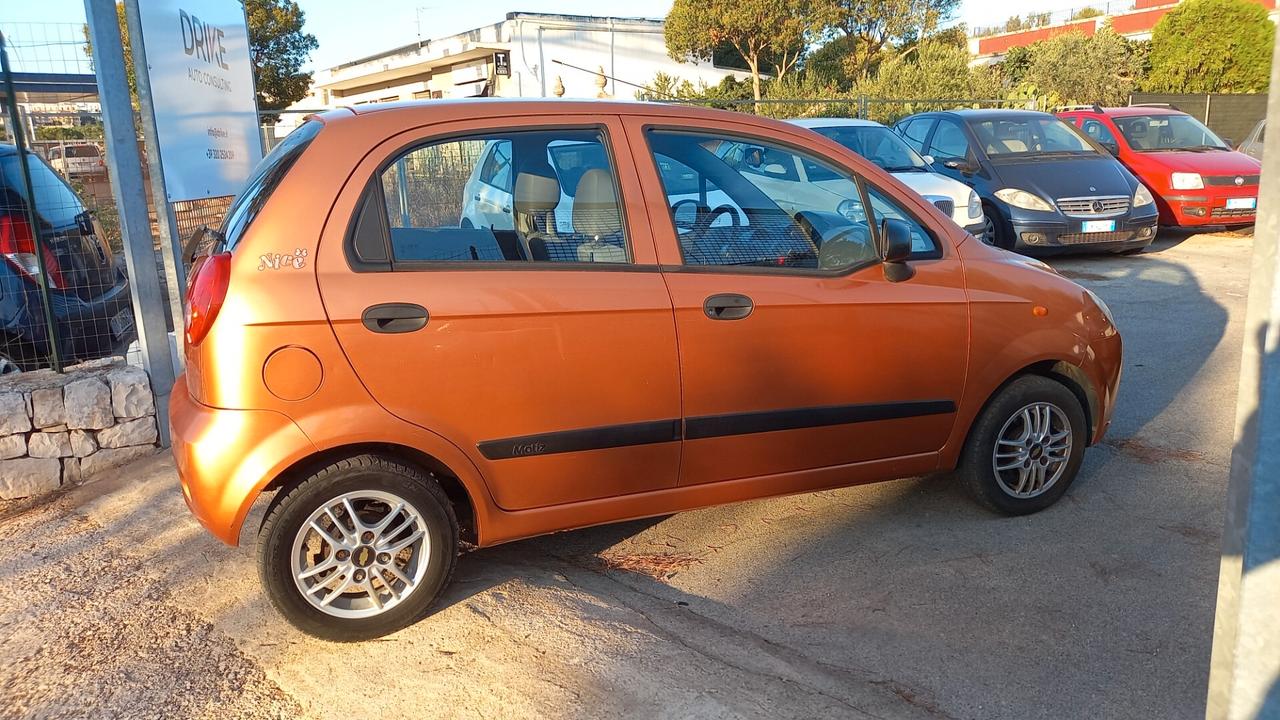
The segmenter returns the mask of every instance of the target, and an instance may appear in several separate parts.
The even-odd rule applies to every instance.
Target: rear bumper
[[[85,301],[71,292],[56,294],[50,298],[57,324],[63,356],[77,360],[90,360],[115,354],[121,354],[136,337],[131,300],[130,284],[124,273],[120,271],[116,284],[97,298]]]
[[[185,374],[178,378],[170,397],[171,447],[185,500],[192,513],[209,532],[228,545],[237,545],[240,529],[245,516],[262,489],[293,463],[314,453],[316,448],[298,426],[284,414],[265,410],[232,410],[213,408],[199,403],[189,395]]]

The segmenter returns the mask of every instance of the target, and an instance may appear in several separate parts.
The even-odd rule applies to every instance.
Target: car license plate
[[[1092,220],[1092,221],[1082,221],[1082,232],[1086,233],[1105,232],[1115,232],[1115,220]]]
[[[132,308],[126,308],[112,317],[109,322],[111,331],[114,337],[119,338],[124,335],[132,329],[134,325],[134,320]]]
[[[1249,197],[1251,198],[1230,198],[1226,200],[1226,209],[1256,209],[1256,198]]]

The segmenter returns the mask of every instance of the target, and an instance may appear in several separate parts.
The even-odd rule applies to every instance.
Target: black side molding
[[[544,433],[511,438],[482,441],[477,446],[483,456],[491,461],[521,457],[670,442],[681,440],[679,419],[665,420]]]
[[[926,416],[956,412],[956,404],[948,399],[884,403],[810,407],[782,410],[694,417],[684,420],[674,419],[543,433],[481,442],[476,446],[486,459],[495,460],[689,440]]]

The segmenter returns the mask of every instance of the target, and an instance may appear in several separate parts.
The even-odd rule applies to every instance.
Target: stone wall
[[[62,374],[47,370],[0,377],[0,499],[15,499],[52,491],[154,452],[158,438],[153,395],[146,372],[115,357],[71,367]]]

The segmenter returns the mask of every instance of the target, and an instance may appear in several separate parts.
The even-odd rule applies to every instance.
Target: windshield
[[[1025,117],[1005,117],[986,120],[971,121],[971,126],[988,156],[994,159],[1050,154],[1061,155],[1095,155],[1099,152],[1073,127],[1054,117],[1036,115]]]
[[[1230,149],[1221,139],[1199,121],[1188,115],[1159,114],[1155,115],[1114,118],[1114,122],[1133,150],[1140,152],[1150,152],[1176,150],[1202,150],[1209,149],[1226,150]]]
[[[56,228],[66,227],[76,223],[78,216],[85,212],[85,208],[71,188],[37,156],[28,151],[27,155],[32,187],[35,192],[35,210],[39,217],[45,222]],[[20,208],[9,207],[5,199],[8,194],[5,190],[11,191],[24,203],[30,201],[16,152],[0,154],[0,213],[14,212]]]
[[[867,159],[888,172],[928,171],[928,167],[924,160],[895,133],[887,128],[879,126],[836,126],[832,127],[813,128],[818,132]]]

